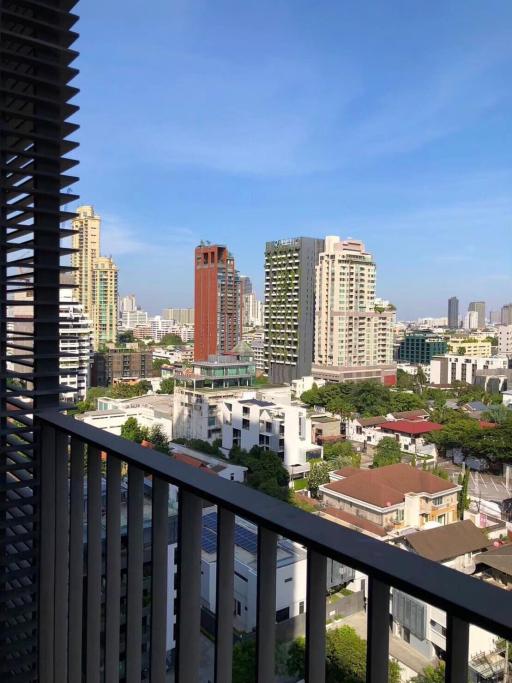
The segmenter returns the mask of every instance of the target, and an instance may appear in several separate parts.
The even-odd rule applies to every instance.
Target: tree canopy
[[[355,630],[347,625],[339,628],[328,630],[326,634],[326,683],[337,683],[341,680],[345,683],[364,683],[366,679],[366,652],[367,644],[365,640],[359,637]],[[301,637],[295,640],[290,647],[288,657],[288,672],[290,676],[305,677],[305,639]],[[395,661],[389,661],[388,683],[400,683],[400,667]]]
[[[328,462],[320,460],[320,461],[311,463],[310,470],[308,477],[308,487],[313,497],[317,497],[320,485],[330,483],[329,472],[332,468]]]
[[[323,449],[324,459],[334,465],[337,470],[345,466],[360,467],[361,461],[361,457],[360,453],[356,452],[350,441],[339,441],[334,443],[328,443],[324,444]]]
[[[183,344],[183,341],[179,335],[175,334],[165,334],[161,339],[159,343],[163,346],[179,346]]]
[[[392,437],[385,437],[376,445],[373,461],[373,466],[376,468],[393,464],[400,463],[402,458],[402,455],[399,443]]]
[[[230,454],[230,458],[234,463],[248,468],[247,475],[247,483],[250,487],[272,496],[288,502],[290,500],[289,475],[280,458],[275,452],[265,450],[259,446],[253,446],[249,452],[242,449],[236,448],[231,449]]]
[[[412,679],[411,678],[411,683],[445,683],[445,665],[442,661],[436,666],[429,665],[425,668],[422,673]]]
[[[393,390],[375,381],[369,381],[358,383],[351,383],[329,384],[319,388],[315,386],[301,395],[301,400],[308,405],[312,406],[316,405],[324,407],[330,412],[337,414],[344,418],[350,418],[356,413],[364,417],[372,417],[389,413],[423,408],[425,410],[428,406],[426,399],[417,393]]]
[[[174,392],[175,383],[174,379],[170,378],[166,378],[162,379],[160,384],[160,388],[157,393],[164,394],[173,394]]]

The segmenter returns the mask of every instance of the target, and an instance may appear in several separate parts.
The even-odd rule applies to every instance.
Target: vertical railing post
[[[275,660],[276,605],[276,570],[277,548],[277,534],[262,527],[258,528],[257,607],[257,617],[256,640],[257,652],[256,659],[257,683],[265,683],[274,680]]]
[[[168,600],[173,601],[175,596],[168,594],[168,563],[169,527],[168,504],[169,484],[160,478],[153,476],[152,505],[151,582],[151,626],[150,659],[151,683],[165,683],[166,677],[166,652]]]
[[[86,683],[100,683],[101,657],[100,643],[101,633],[101,579],[102,557],[101,534],[101,455],[99,449],[89,446],[87,461],[87,575],[86,634]]]
[[[106,569],[105,624],[105,681],[117,680],[119,676],[120,642],[120,610],[121,588],[121,529],[120,525],[121,515],[121,463],[119,459],[109,453],[107,457],[107,509],[106,532],[106,555],[105,559]]]
[[[133,465],[129,465],[128,476],[128,551],[127,574],[127,608],[126,631],[126,683],[139,683],[141,679],[142,661],[142,616],[143,586],[143,517],[144,471]]]
[[[68,634],[68,602],[67,598],[69,583],[69,499],[68,476],[69,455],[68,435],[62,432],[56,432],[55,478],[55,583],[55,606],[54,610],[55,618],[54,662],[55,671],[54,675],[56,681],[66,681],[68,674],[67,668]]]
[[[215,674],[215,683],[231,683],[232,675],[233,627],[234,573],[234,550],[235,528],[235,514],[223,508],[218,508],[217,536],[218,540],[217,555],[216,600]]]
[[[202,523],[202,500],[198,496],[181,489],[179,496],[178,531],[178,575],[177,608],[176,683],[198,683],[199,679],[200,645],[200,618],[201,604],[200,600],[201,580],[201,545]]]
[[[70,473],[70,518],[69,541],[69,589],[68,640],[69,644],[68,657],[68,681],[80,681],[82,677],[83,602],[84,558],[83,538],[84,518],[84,444],[73,436],[71,440]]]
[[[367,635],[367,670],[366,679],[368,683],[380,683],[388,680],[389,658],[389,611],[390,587],[374,577],[370,576],[368,590]]]
[[[36,425],[40,430],[39,437],[41,446],[40,459],[40,557],[39,590],[39,683],[53,683],[55,679],[54,674],[54,639],[55,617],[55,469],[55,429],[37,420]]]
[[[445,677],[446,683],[467,683],[468,679],[468,662],[469,640],[469,623],[447,613],[446,657],[447,655]]]
[[[326,586],[327,562],[325,557],[311,550],[308,550],[307,568],[306,643],[305,674],[306,683],[323,683],[325,679],[325,641],[326,619]]]

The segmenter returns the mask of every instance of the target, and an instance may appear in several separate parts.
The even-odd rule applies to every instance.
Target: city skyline
[[[153,3],[151,16],[142,16],[135,2],[101,4],[95,0],[82,4],[79,48],[94,42],[95,50],[83,50],[79,80],[81,163],[79,190],[83,202],[93,202],[103,217],[104,252],[115,254],[120,270],[120,291],[129,291],[131,282],[140,282],[139,300],[144,307],[184,306],[193,304],[192,250],[202,239],[231,245],[241,272],[250,276],[261,298],[265,242],[302,235],[322,238],[330,233],[362,240],[378,260],[380,276],[378,295],[394,301],[401,319],[445,314],[446,300],[456,292],[464,309],[470,300],[485,299],[489,309],[498,308],[503,290],[512,286],[508,256],[512,246],[511,164],[506,141],[510,118],[509,76],[512,63],[512,47],[506,33],[512,17],[511,3],[499,2],[492,6],[457,1],[432,12],[428,5],[345,6],[328,3],[228,3]],[[141,52],[137,47],[141,41],[150,41],[153,49]],[[107,28],[116,23],[117,39],[113,44]],[[117,22],[121,9],[127,21]]]

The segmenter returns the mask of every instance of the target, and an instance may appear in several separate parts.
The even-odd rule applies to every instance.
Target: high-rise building
[[[325,243],[322,239],[306,237],[267,242],[265,253],[265,370],[273,383],[289,383],[293,380],[310,374],[313,359],[315,306],[314,302],[315,280],[315,267]]]
[[[72,238],[72,247],[76,250],[71,256],[71,264],[75,269],[74,276],[77,287],[77,300],[83,307],[86,314],[92,319],[92,290],[93,264],[96,258],[100,256],[100,241],[101,221],[100,216],[96,215],[93,206],[85,205],[77,208],[77,216],[72,222],[72,228],[77,231]]]
[[[457,329],[459,325],[459,300],[456,296],[449,298],[448,303],[448,327],[451,329]]]
[[[162,310],[162,317],[167,320],[173,320],[178,323],[184,325],[194,325],[194,308],[167,308]]]
[[[127,295],[120,297],[119,304],[119,314],[122,316],[123,313],[132,313],[137,311],[137,307],[136,298],[134,294],[129,294],[131,295]]]
[[[468,308],[468,312],[475,312],[478,314],[477,329],[484,329],[486,325],[486,307],[484,301],[477,301],[475,302],[470,302]]]
[[[511,325],[512,323],[512,303],[511,303],[504,305],[501,310],[501,324],[506,325]]]
[[[98,350],[108,344],[115,344],[117,340],[118,310],[118,269],[110,257],[99,257],[94,260],[92,272],[92,313],[94,349]]]
[[[62,288],[60,292],[60,351],[61,355],[59,364],[60,384],[70,389],[61,395],[61,399],[65,402],[74,403],[85,399],[87,390],[89,385],[92,360],[92,326],[91,322],[84,312],[83,307],[76,299],[72,289]]]
[[[255,293],[251,291],[251,293],[243,295],[243,305],[242,309],[243,313],[243,325],[244,331],[248,328],[260,327],[263,325],[264,311],[263,303],[257,298]]]
[[[502,319],[502,314],[501,310],[495,310],[490,312],[489,319],[491,324],[499,324],[502,322],[501,317]]]
[[[231,352],[241,338],[242,329],[239,273],[236,269],[234,258],[224,245],[201,245],[195,249],[195,295],[194,318],[195,322],[194,357],[196,361],[207,360],[210,355],[219,355]]]
[[[149,314],[145,311],[140,310],[128,311],[124,310],[121,315],[121,324],[122,328],[126,330],[133,329],[140,325],[144,325],[148,324],[149,318]]]
[[[478,311],[474,310],[468,310],[464,318],[464,329],[469,330],[475,330],[479,329],[479,316]]]
[[[240,283],[242,295],[247,295],[253,293],[253,287],[251,279],[249,277],[244,275],[240,275]]]
[[[394,384],[396,380],[396,367],[393,362],[393,331],[395,319],[395,310],[383,310],[375,305],[376,265],[370,253],[366,252],[363,242],[355,240],[342,241],[339,237],[330,236],[325,238],[325,250],[320,254],[316,272],[315,352],[312,372],[313,376],[329,381],[360,380],[376,379],[387,384]]]

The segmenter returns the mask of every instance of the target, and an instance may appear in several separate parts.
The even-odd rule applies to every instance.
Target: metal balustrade
[[[119,680],[121,625],[121,466],[128,465],[128,501],[125,676],[128,683],[142,680],[143,614],[143,478],[152,476],[151,582],[149,650],[150,680],[155,683],[166,681],[167,575],[167,526],[169,483],[179,488],[175,680],[181,683],[199,682],[201,590],[201,536],[203,500],[218,506],[215,683],[231,683],[233,640],[234,535],[236,514],[258,526],[258,577],[256,645],[256,673],[258,683],[274,681],[276,578],[276,549],[279,535],[304,545],[307,554],[306,645],[306,682],[325,682],[325,629],[326,557],[332,558],[368,575],[367,681],[375,683],[387,680],[389,650],[389,592],[392,586],[447,612],[447,682],[467,682],[469,624],[475,624],[501,637],[512,639],[512,594],[480,581],[307,513],[239,484],[211,476],[162,454],[102,431],[54,411],[41,412],[36,419],[41,451],[41,540],[39,654],[40,682]],[[102,482],[106,478],[106,537],[102,543]],[[84,478],[87,482],[87,512],[84,520]]]

